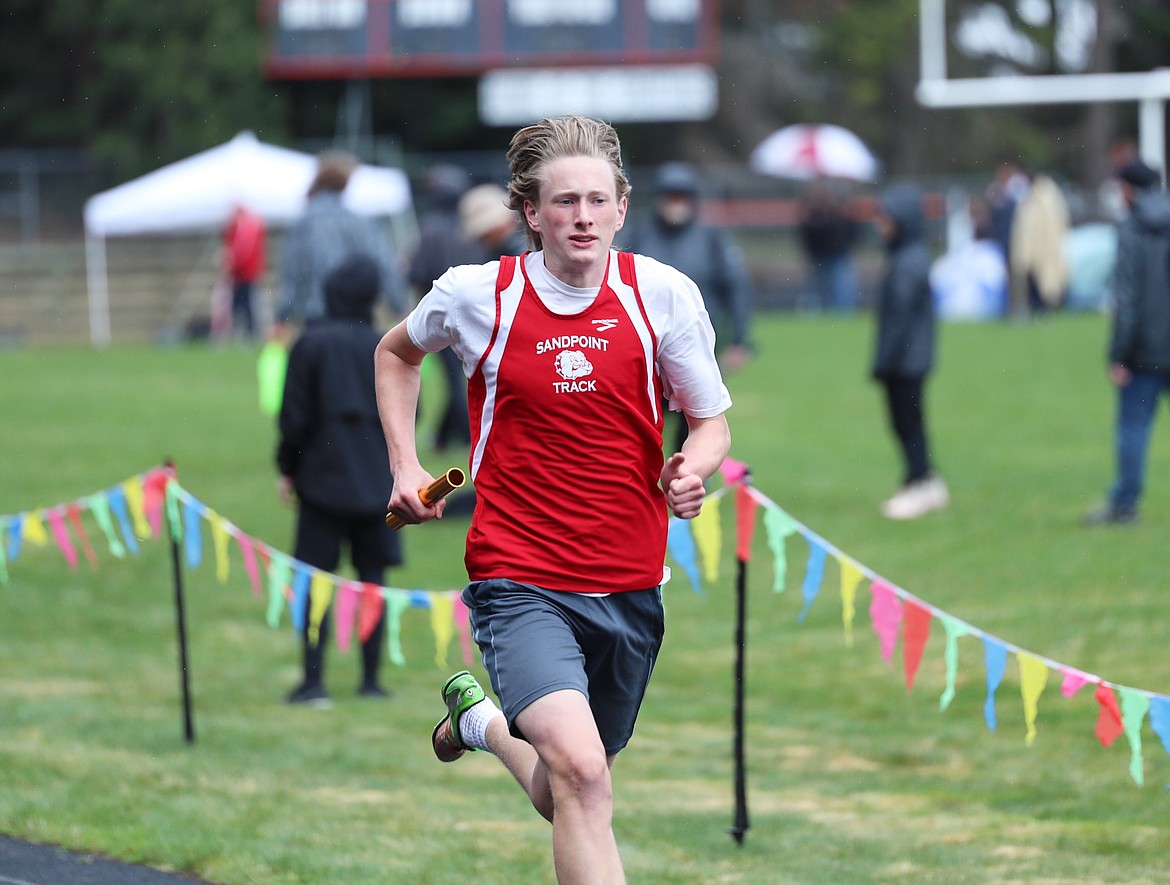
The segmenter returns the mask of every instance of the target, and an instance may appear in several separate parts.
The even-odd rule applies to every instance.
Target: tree
[[[259,69],[263,43],[256,3],[248,0],[88,0],[7,0],[0,21],[0,144],[13,147],[90,147],[105,180],[116,182],[223,141],[246,127],[274,142],[334,136],[343,84],[339,81],[270,83]],[[838,122],[856,131],[880,154],[890,175],[982,172],[1008,155],[1089,184],[1105,173],[1094,158],[1115,137],[1136,135],[1136,113],[1131,110],[1069,106],[927,110],[916,102],[918,0],[721,0],[723,35],[719,70],[722,101],[716,120],[699,123],[623,127],[643,163],[683,153],[709,161],[743,162],[753,146],[780,124],[814,121]],[[375,133],[395,135],[407,151],[500,149],[507,134],[478,123],[473,78],[444,80],[386,79],[371,83],[371,109]],[[1166,0],[1092,0],[1100,23],[1089,60],[1093,70],[1148,70],[1164,62],[1170,39],[1170,12]],[[1029,19],[1021,18],[1018,0],[948,0],[953,16],[996,7],[1014,30],[1043,49],[1044,71],[1055,65],[1057,13],[1073,0],[1047,0],[1050,24],[1028,3]],[[955,74],[984,75],[1004,65],[1004,59],[950,56]]]
[[[286,136],[287,104],[283,89],[264,81],[259,72],[259,31],[254,4],[228,0],[170,0],[164,3],[143,3],[138,0],[95,0],[83,4],[65,0],[9,0],[0,32],[0,79],[6,84],[0,103],[0,141],[9,146],[30,147],[88,145],[104,180],[122,180],[224,141],[242,129],[252,129],[275,141]]]

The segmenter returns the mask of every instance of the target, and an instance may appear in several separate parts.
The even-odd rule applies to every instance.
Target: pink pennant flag
[[[385,600],[380,586],[372,583],[363,583],[359,599],[358,630],[359,640],[364,643],[371,635],[382,617],[385,607]]]
[[[1097,687],[1094,697],[1100,707],[1094,733],[1099,742],[1106,747],[1111,746],[1114,741],[1125,732],[1122,715],[1113,688],[1102,684]]]
[[[78,555],[72,543],[60,509],[54,508],[45,512],[49,522],[52,533],[57,544],[61,550],[71,569],[76,569],[78,562]]]
[[[340,585],[336,602],[336,612],[335,616],[337,633],[336,640],[339,648],[343,653],[348,651],[355,624],[359,596],[361,592],[361,585],[351,581],[343,581]]]
[[[240,548],[245,569],[251,583],[254,596],[258,598],[262,596],[262,586],[256,554],[251,538],[241,532],[236,535],[236,539]]]
[[[902,617],[902,606],[892,587],[881,581],[874,581],[871,585],[872,600],[869,611],[874,630],[879,639],[882,658],[888,663],[892,658]]]
[[[1086,684],[1099,682],[1099,678],[1067,666],[1061,669],[1062,677],[1061,692],[1064,697],[1072,699]]]
[[[929,634],[932,615],[930,611],[915,600],[911,599],[906,601],[904,608],[903,653],[904,672],[907,690],[912,690],[915,678]]]
[[[744,484],[736,487],[735,498],[737,534],[737,561],[744,563],[750,562],[751,550],[755,527],[755,516],[758,503]]]
[[[748,474],[748,468],[746,463],[730,458],[725,458],[720,467],[723,480],[726,485],[733,485],[742,481]]]
[[[91,567],[96,568],[98,564],[95,552],[89,540],[81,521],[81,507],[76,503],[70,503],[66,509],[66,515],[70,525],[80,544],[87,560]]]
[[[474,662],[472,639],[469,618],[469,609],[458,594],[454,598],[454,605],[453,616],[459,635],[464,664],[470,667]]]

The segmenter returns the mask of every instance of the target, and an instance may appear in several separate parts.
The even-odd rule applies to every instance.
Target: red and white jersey
[[[467,541],[466,564],[470,579],[507,578],[556,590],[597,593],[646,589],[662,582],[668,512],[658,482],[662,464],[663,391],[690,414],[709,418],[731,405],[713,356],[713,333],[696,289],[683,275],[647,258],[613,252],[600,290],[577,290],[549,276],[539,253],[449,271],[411,314],[406,329],[417,346],[429,352],[450,344],[460,356],[468,374],[472,433],[471,474],[478,499]]]

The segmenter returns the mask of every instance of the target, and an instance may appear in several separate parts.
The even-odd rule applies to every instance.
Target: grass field
[[[267,885],[479,882],[522,885],[552,881],[548,831],[494,760],[482,754],[442,767],[427,746],[442,680],[426,612],[407,611],[401,632],[408,665],[386,673],[396,696],[385,704],[357,699],[356,657],[330,650],[331,711],[294,710],[280,701],[298,675],[298,647],[287,621],[272,631],[237,559],[222,585],[210,560],[186,575],[197,742],[183,743],[168,547],[153,540],[137,556],[118,561],[99,544],[99,568],[70,570],[56,549],[25,548],[0,591],[0,833],[189,872],[218,883]],[[751,827],[741,848],[726,833],[732,821],[733,550],[726,543],[721,578],[700,597],[678,579],[668,587],[668,638],[635,738],[615,767],[618,836],[630,882],[849,885],[853,883],[1157,883],[1167,881],[1170,758],[1146,726],[1144,790],[1129,780],[1125,738],[1106,750],[1092,736],[1097,710],[1090,687],[1066,700],[1053,673],[1040,703],[1037,741],[1027,748],[1014,661],[997,695],[998,731],[983,726],[984,665],[977,640],[960,639],[958,692],[948,711],[937,710],[943,683],[942,630],[933,629],[913,692],[881,659],[861,592],[853,648],[844,645],[834,565],[804,625],[797,625],[805,544],[789,541],[789,590],[776,596],[764,533],[758,531],[749,576],[747,743]],[[768,315],[757,322],[758,359],[731,379],[733,456],[750,464],[758,489],[857,561],[941,609],[1011,643],[1118,683],[1161,693],[1170,691],[1168,551],[1170,532],[1170,431],[1156,427],[1142,522],[1131,528],[1086,530],[1077,523],[1110,479],[1112,395],[1103,373],[1104,319],[1068,316],[1030,325],[946,326],[928,403],[938,462],[952,489],[952,509],[914,524],[889,524],[876,513],[899,473],[875,387],[865,378],[871,328],[866,318],[823,319]],[[47,507],[103,489],[171,457],[186,489],[253,537],[290,550],[293,519],[275,498],[271,424],[256,407],[254,350],[40,349],[0,353],[0,514]],[[462,523],[450,520],[408,530],[406,566],[390,575],[392,585],[440,590],[462,585]],[[462,454],[427,461],[435,469],[462,461]]]

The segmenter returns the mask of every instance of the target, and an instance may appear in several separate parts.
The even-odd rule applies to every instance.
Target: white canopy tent
[[[84,214],[91,343],[103,347],[111,342],[105,241],[107,237],[209,231],[223,228],[236,205],[242,204],[261,215],[270,225],[287,226],[303,213],[308,189],[318,167],[314,155],[262,143],[250,132],[243,132],[225,144],[206,150],[91,197],[85,204]],[[374,216],[396,216],[410,211],[412,205],[409,181],[401,170],[362,164],[355,171],[343,196],[344,204],[359,214]]]

